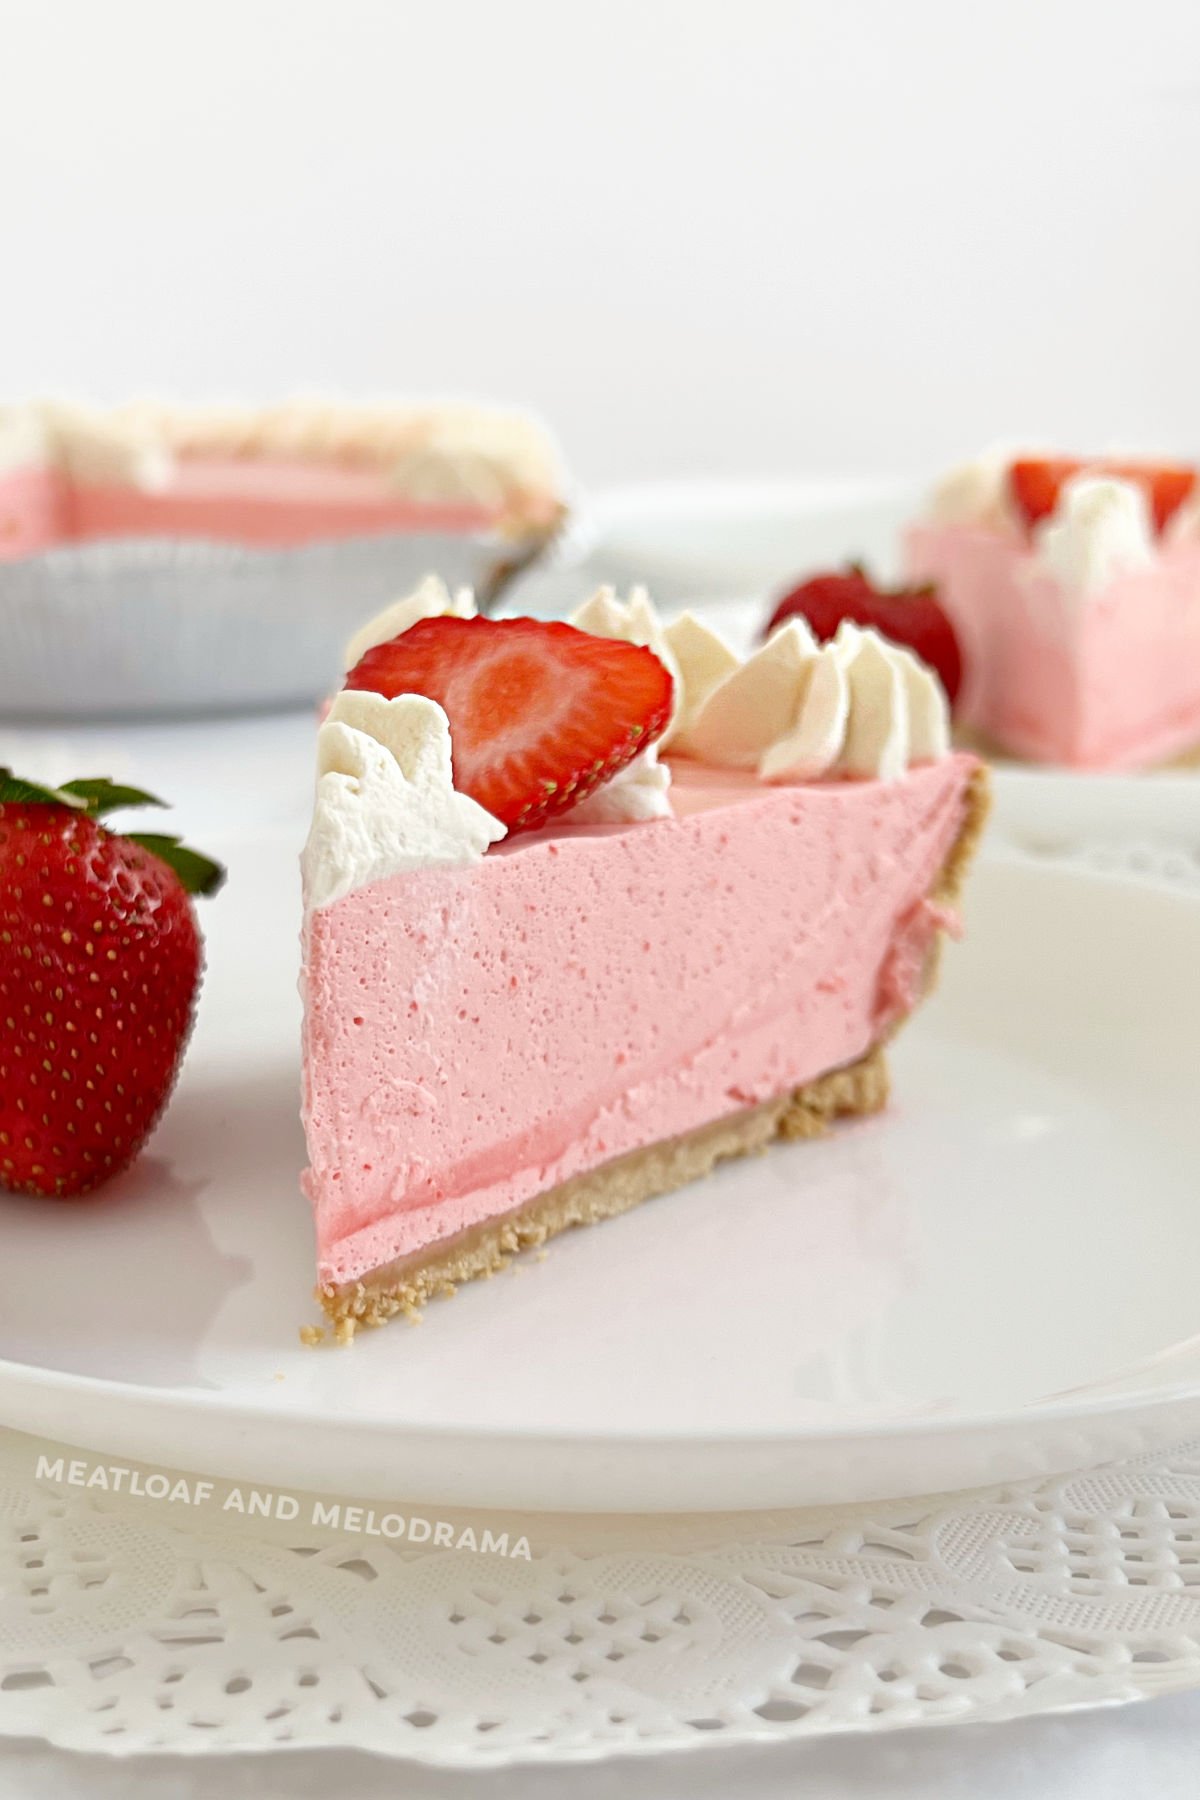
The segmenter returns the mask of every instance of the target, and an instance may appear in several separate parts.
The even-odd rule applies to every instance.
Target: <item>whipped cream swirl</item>
[[[648,646],[664,662],[676,686],[669,730],[676,750],[714,765],[751,771],[767,782],[794,782],[838,775],[895,779],[912,763],[940,757],[950,749],[947,698],[932,672],[911,653],[847,622],[832,642],[820,647],[803,621],[789,620],[745,661],[690,612],[665,627],[644,590],[635,589],[625,602],[603,588],[573,616],[579,629]],[[337,696],[319,734],[317,800],[303,864],[307,906],[314,909],[383,876],[436,863],[472,863],[506,835],[502,823],[453,787],[450,725],[443,708],[421,695],[390,698],[348,689]],[[580,824],[643,823],[670,816],[670,773],[654,744],[569,812],[568,821]],[[434,576],[365,625],[346,648],[347,666],[423,619],[444,615],[471,617],[476,609],[469,589],[453,594]]]
[[[950,747],[947,697],[933,672],[910,652],[847,622],[830,645],[819,646],[804,621],[791,620],[743,662],[719,636],[688,611],[664,626],[644,589],[634,589],[625,603],[604,587],[571,617],[579,628],[651,647],[673,676],[676,697],[670,724],[659,743],[623,772],[632,782],[668,743],[674,751],[715,765],[752,771],[768,782],[813,780],[830,774],[895,779],[912,763],[944,756]],[[594,798],[601,802],[622,782],[620,777]]]
[[[1014,461],[1030,452],[1012,444],[995,444],[974,459],[951,469],[938,481],[929,498],[927,513],[932,522],[949,525],[974,525],[1007,532],[1017,532],[1018,524],[1009,489],[1009,470]]]
[[[306,905],[312,911],[380,878],[434,864],[465,864],[479,861],[488,847],[507,835],[503,824],[453,786],[450,726],[443,708],[425,696],[403,695],[388,699],[373,693],[347,690],[339,694],[318,734],[316,799],[311,827],[301,861]]]
[[[690,722],[677,741],[679,751],[716,765],[754,771],[767,782],[803,781],[841,775],[889,780],[899,777],[911,763],[944,757],[950,745],[948,703],[934,674],[910,652],[882,638],[877,632],[844,622],[832,643],[819,646],[805,622],[793,618],[773,633],[767,642],[712,687],[690,716]]]
[[[1152,565],[1156,555],[1153,528],[1147,498],[1140,484],[1109,475],[1081,473],[1064,483],[1054,514],[1035,529],[1036,563],[1055,578],[1068,595],[1081,599],[1089,599],[1109,585],[1118,575]]]

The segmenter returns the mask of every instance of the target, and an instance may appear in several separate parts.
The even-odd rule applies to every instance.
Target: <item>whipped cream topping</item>
[[[715,765],[754,770],[767,782],[810,780],[839,775],[892,780],[914,762],[936,760],[950,752],[949,715],[945,693],[931,671],[908,651],[883,639],[877,632],[844,622],[833,642],[819,647],[805,623],[793,618],[709,692],[677,747]]]
[[[379,470],[403,495],[417,502],[471,504],[486,510],[521,512],[532,504],[560,503],[566,480],[556,445],[542,424],[526,414],[455,403],[418,406],[408,403],[353,404],[329,399],[298,397],[274,406],[254,408],[234,404],[182,407],[145,399],[109,411],[50,400],[0,406],[0,467],[31,461],[48,462],[84,479],[125,481],[139,485],[164,485],[178,456],[263,457],[336,462]]]
[[[1104,589],[1117,575],[1150,565],[1156,557],[1154,534],[1146,495],[1138,483],[1106,475],[1082,473],[1065,482],[1054,514],[1035,529],[1036,562],[1056,578],[1066,593],[1079,599],[1088,599]]]
[[[571,808],[566,822],[594,824],[642,823],[673,816],[670,794],[671,777],[669,768],[659,761],[659,746],[657,742],[644,751],[609,780]]]
[[[909,759],[908,686],[901,667],[901,653],[875,632],[843,626],[827,654],[842,665],[847,685],[848,702],[842,743],[830,767],[849,775],[894,780],[903,773]]]
[[[53,462],[56,454],[45,407],[32,404],[0,406],[0,473]]]
[[[159,437],[134,425],[120,431],[109,430],[103,416],[82,407],[55,401],[0,406],[0,471],[41,466],[53,468],[76,480],[115,483],[154,492],[169,483],[173,465],[172,453]]]
[[[318,734],[316,799],[310,833],[301,859],[306,907],[314,911],[371,882],[402,871],[437,864],[465,864],[479,861],[488,847],[506,836],[505,827],[473,800],[453,789],[450,724],[442,707],[423,696],[405,695],[389,699],[366,692],[341,692]]]
[[[475,616],[477,611],[473,590],[463,586],[452,595],[441,577],[431,574],[424,578],[413,592],[394,601],[355,633],[348,642],[343,653],[344,668],[350,672],[369,650],[390,641],[424,619],[440,616],[467,618]]]
[[[903,683],[908,735],[906,763],[913,764],[939,760],[952,749],[949,700],[945,690],[934,671],[914,654],[883,641],[899,665]]]
[[[929,498],[927,517],[940,524],[971,524],[999,530],[1016,530],[1017,523],[1009,492],[1008,472],[1014,460],[1032,454],[1028,449],[1010,444],[998,444],[989,447],[974,459],[952,469],[940,479]]]
[[[686,734],[700,708],[713,690],[739,667],[739,658],[720,636],[688,610],[669,622],[664,634],[678,673],[676,714],[673,722],[675,735],[680,738]]]
[[[766,782],[816,779],[834,766],[844,744],[849,717],[850,687],[843,661],[833,654],[818,654],[807,673],[801,699],[792,726],[764,749],[758,765],[759,776]]]
[[[791,730],[817,645],[808,625],[799,618],[787,622],[711,690],[702,704],[696,708],[687,737],[679,739],[679,748],[703,761],[727,767],[755,770],[769,747]]]
[[[844,622],[833,642],[820,647],[803,620],[790,620],[744,661],[689,613],[665,628],[643,589],[623,602],[605,588],[575,613],[576,627],[646,645],[664,660],[676,683],[676,748],[716,766],[752,771],[766,782],[790,782],[839,775],[896,779],[913,762],[936,760],[949,752],[948,706],[939,682],[914,655],[869,631]],[[342,691],[319,732],[317,798],[303,865],[306,904],[312,910],[385,876],[435,863],[472,863],[506,834],[503,824],[453,787],[450,725],[443,708],[423,696]],[[670,773],[655,744],[569,812],[569,820],[582,824],[642,823],[670,816]],[[453,595],[432,576],[365,626],[346,649],[349,663],[423,619],[445,614],[469,618],[475,608],[469,590]]]

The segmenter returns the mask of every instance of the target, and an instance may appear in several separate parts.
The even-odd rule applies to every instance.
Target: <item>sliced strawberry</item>
[[[962,659],[957,637],[931,586],[893,590],[878,589],[860,565],[851,565],[844,571],[815,575],[786,594],[776,607],[767,626],[767,635],[791,617],[804,617],[819,642],[832,640],[844,619],[862,627],[872,627],[892,641],[912,650],[936,671],[953,706],[962,683]]]
[[[346,687],[385,695],[421,694],[441,704],[450,721],[455,784],[514,832],[532,829],[567,810],[626,765],[664,731],[672,704],[672,678],[654,652],[623,641],[598,638],[563,623],[438,617],[421,621],[393,640],[369,650],[346,678]]]
[[[1050,459],[1021,459],[1012,464],[1009,477],[1013,498],[1019,511],[1030,526],[1054,513],[1062,486],[1085,467],[1082,461],[1063,458]]]
[[[1031,526],[1054,514],[1064,483],[1076,475],[1085,472],[1105,474],[1136,483],[1145,490],[1157,532],[1161,532],[1172,515],[1195,489],[1197,470],[1183,465],[1176,465],[1059,458],[1020,459],[1010,466],[1010,484],[1014,500],[1026,523]]]
[[[1197,475],[1196,469],[1181,465],[1141,465],[1107,462],[1101,466],[1104,472],[1123,479],[1138,482],[1146,489],[1156,530],[1161,533],[1169,519],[1192,493],[1196,485]]]

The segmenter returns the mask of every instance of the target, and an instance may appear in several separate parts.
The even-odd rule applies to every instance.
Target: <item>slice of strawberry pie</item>
[[[1016,456],[999,449],[947,477],[905,539],[908,569],[915,581],[932,582],[961,645],[966,677],[956,713],[962,724],[991,746],[1036,761],[1094,770],[1144,767],[1193,752],[1200,743],[1200,489],[1196,468],[1153,459]]]
[[[564,476],[557,447],[540,423],[524,413],[474,405],[296,399],[273,406],[183,406],[143,400],[108,410],[45,400],[0,406],[0,565],[67,545],[134,538],[202,540],[269,549],[409,532],[495,532],[515,562],[533,555],[557,530],[565,513]]]
[[[776,1138],[815,1135],[836,1115],[874,1112],[886,1102],[885,1042],[928,987],[940,933],[955,924],[959,889],[987,805],[981,764],[949,749],[945,697],[928,667],[874,633],[847,623],[825,647],[793,620],[744,662],[691,615],[664,626],[641,592],[625,603],[602,591],[568,624],[475,618],[462,594],[437,617],[428,589],[355,639],[356,662],[319,733],[317,800],[305,858],[304,1103],[322,1306],[341,1340],[503,1265],[512,1254],[569,1227],[613,1216]]]

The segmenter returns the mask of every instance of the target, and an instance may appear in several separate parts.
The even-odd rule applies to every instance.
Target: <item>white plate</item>
[[[1,1201],[0,1422],[97,1450],[202,1472],[369,1496],[550,1509],[698,1509],[810,1504],[961,1486],[1095,1461],[1200,1429],[1200,1381],[1186,1344],[1200,1326],[1195,1021],[1200,1015],[1200,903],[1186,896],[997,856],[980,864],[970,897],[970,940],[947,956],[941,993],[897,1044],[892,1111],[819,1143],[778,1148],[626,1218],[555,1242],[547,1258],[431,1306],[419,1331],[398,1323],[342,1352],[303,1350],[296,1329],[311,1314],[311,1227],[298,1189],[295,836],[279,830],[228,845],[230,888],[208,911],[211,973],[183,1084],[147,1156],[109,1195],[79,1207]]]

